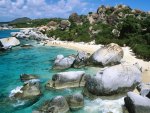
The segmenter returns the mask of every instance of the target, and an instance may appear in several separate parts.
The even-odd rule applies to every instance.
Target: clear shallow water
[[[61,90],[52,90],[54,91],[45,90],[44,86],[47,81],[47,80],[51,79],[51,78],[53,74],[59,72],[57,71],[51,70],[53,63],[54,58],[59,54],[68,55],[72,54],[76,54],[76,51],[68,49],[60,48],[56,47],[36,46],[36,47],[25,49],[18,47],[13,48],[11,51],[3,52],[5,53],[0,53],[0,113],[32,113],[32,111],[40,106],[44,101],[49,100],[54,97],[58,95],[67,95],[72,94],[78,92],[82,92],[82,88],[73,88],[71,89],[69,88]],[[18,86],[19,86],[23,85],[19,78],[19,75],[23,73],[31,74],[35,74],[39,76],[42,81],[42,90],[43,94],[39,101],[38,101],[34,104],[33,105],[19,110],[17,109],[12,109],[12,103],[7,102],[7,99],[11,91],[12,90]],[[122,113],[121,105],[123,104],[123,99],[110,101],[111,100],[101,100],[100,98],[95,100],[91,100],[85,97],[85,107],[82,109],[71,113],[109,113],[107,112],[111,111],[114,113]],[[89,68],[77,69],[69,69],[64,71],[77,70],[83,70],[87,73],[92,75],[96,73],[99,69],[100,68],[91,67],[87,67]]]
[[[13,32],[18,32],[20,30],[0,30],[0,40],[2,38],[6,38],[11,36],[10,33]]]

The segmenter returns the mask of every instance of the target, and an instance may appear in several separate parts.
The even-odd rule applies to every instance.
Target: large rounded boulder
[[[144,97],[135,93],[131,92],[128,92],[127,95],[128,96],[124,98],[125,103],[125,107],[126,107],[129,113],[150,113],[150,99],[146,97]]]
[[[42,106],[37,110],[32,113],[67,113],[69,111],[69,107],[67,102],[65,98],[66,97],[61,96],[57,96],[53,98],[49,101],[47,101],[42,105],[44,106]]]
[[[135,88],[141,81],[141,72],[139,68],[135,65],[124,64],[120,64],[118,65],[106,68],[100,71],[95,75],[97,76],[92,77],[87,79],[84,90],[84,94],[88,96],[101,96],[112,95],[116,94],[125,93],[131,90],[135,89]]]
[[[121,60],[123,57],[123,50],[119,45],[112,43],[107,45],[106,45],[102,47],[95,52],[93,54],[90,58],[90,63],[97,65],[105,66],[108,65],[118,64]]]
[[[14,46],[16,46],[20,44],[20,41],[14,37],[9,37],[11,38],[6,38],[0,39],[1,44],[2,48],[6,49],[10,48]]]
[[[48,81],[47,85],[46,83],[46,88],[49,88],[47,89],[51,88],[58,89],[70,87],[80,87],[85,85],[85,79],[86,75],[84,71],[71,71],[67,72],[63,72],[53,75],[52,80]]]
[[[76,93],[77,94],[70,95],[66,97],[66,99],[71,110],[74,110],[82,108],[84,105],[84,99],[82,94]]]
[[[57,55],[56,60],[55,58],[53,69],[63,69],[70,68],[75,60],[75,57],[73,56],[69,56],[65,57],[62,55]]]

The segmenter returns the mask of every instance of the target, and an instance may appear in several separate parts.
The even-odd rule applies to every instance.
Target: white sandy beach
[[[84,51],[91,54],[101,47],[103,45],[93,45],[88,43],[78,42],[79,43],[75,42],[61,41],[47,41],[49,42],[45,45],[50,46],[56,46],[66,48],[73,49],[79,51]],[[137,59],[132,52],[132,50],[128,47],[122,47],[124,51],[124,56],[122,60],[124,63],[124,61],[130,63],[134,63],[138,62],[140,66],[141,68],[142,66],[142,81],[146,83],[146,82],[150,82],[150,61],[148,62],[149,61],[144,61],[141,59]]]

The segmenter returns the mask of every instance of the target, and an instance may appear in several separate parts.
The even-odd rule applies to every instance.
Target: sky
[[[79,14],[86,14],[89,12],[96,12],[97,8],[101,5],[107,5],[114,6],[118,4],[123,4],[128,5],[132,8],[135,9],[140,9],[144,11],[150,11],[150,0],[0,0],[0,21],[3,22],[11,21],[11,20],[22,17],[28,17],[32,19],[39,18],[52,18],[57,17],[64,18],[68,18],[71,13],[76,12]]]

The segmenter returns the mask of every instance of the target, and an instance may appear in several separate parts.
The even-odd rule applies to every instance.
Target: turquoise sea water
[[[0,39],[3,38],[5,38],[10,37],[10,33],[13,32],[18,32],[20,30],[0,30]]]
[[[32,113],[32,111],[40,106],[44,101],[49,100],[53,97],[57,96],[58,95],[67,95],[72,94],[78,92],[82,92],[82,88],[71,88],[73,89],[68,88],[61,90],[45,90],[44,86],[49,79],[51,79],[52,75],[58,72],[51,69],[53,62],[54,58],[59,54],[68,55],[72,54],[76,54],[76,51],[73,50],[56,47],[50,47],[37,45],[31,48],[26,48],[16,47],[9,51],[2,53],[0,53],[0,113]],[[17,109],[13,107],[12,106],[13,103],[11,103],[7,100],[11,91],[12,90],[18,86],[19,86],[23,85],[19,78],[20,74],[23,74],[21,73],[31,74],[35,74],[39,76],[41,81],[42,81],[42,94],[43,94],[39,101],[38,101],[34,104],[30,106],[19,109]],[[92,100],[89,99],[85,97],[85,107],[77,111],[72,111],[72,113],[105,113],[109,112],[109,109],[113,109],[115,113],[122,113],[118,111],[123,109],[118,106],[122,104],[122,100],[109,101],[104,101],[100,99]],[[99,69],[100,68],[88,67],[87,68],[77,69],[69,69],[64,71],[77,70],[83,70],[87,72],[85,73],[91,74],[95,74]]]

